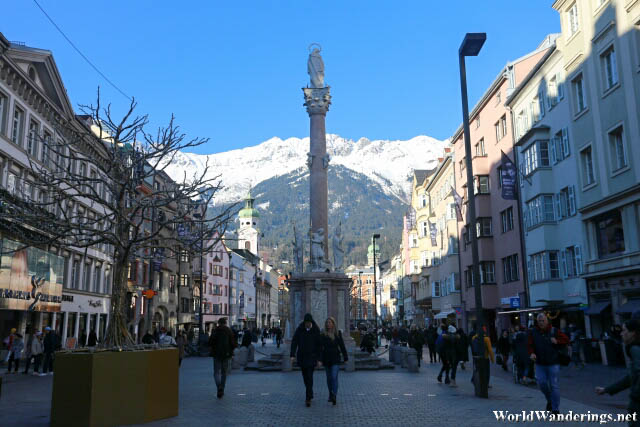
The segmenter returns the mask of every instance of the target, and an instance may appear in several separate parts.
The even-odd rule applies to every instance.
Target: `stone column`
[[[66,348],[66,343],[68,328],[68,320],[69,314],[70,313],[66,312],[63,315],[63,320],[62,335],[61,340],[63,348]]]
[[[324,230],[324,259],[329,261],[328,250],[328,193],[327,172],[329,160],[326,150],[326,140],[325,117],[331,103],[330,87],[321,88],[303,88],[306,108],[310,118],[310,150],[308,154],[308,164],[310,171],[310,201],[311,233],[321,228]]]
[[[77,339],[75,340],[79,340],[79,336],[78,334],[79,330],[80,316],[81,313],[80,312],[76,312],[76,321],[74,327],[74,332],[73,337]]]

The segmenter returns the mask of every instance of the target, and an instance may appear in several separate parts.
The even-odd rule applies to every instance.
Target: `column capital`
[[[305,101],[303,105],[306,107],[309,115],[320,114],[325,115],[327,112],[331,103],[330,87],[329,86],[322,88],[303,88],[303,90]]]

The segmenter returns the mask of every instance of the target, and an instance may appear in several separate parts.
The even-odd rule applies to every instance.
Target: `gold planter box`
[[[55,354],[51,416],[51,426],[112,426],[145,423],[178,415],[179,398],[178,393],[178,350],[174,348],[156,350],[88,353],[63,353]]]

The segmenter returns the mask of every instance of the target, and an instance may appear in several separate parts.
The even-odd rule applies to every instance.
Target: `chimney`
[[[447,148],[449,147],[445,148],[444,147],[444,151],[445,153],[449,153],[451,152],[451,148]]]
[[[438,160],[439,163],[442,163],[444,159],[443,157],[439,157]]]

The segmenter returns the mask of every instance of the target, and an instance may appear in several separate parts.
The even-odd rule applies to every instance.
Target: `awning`
[[[453,310],[449,310],[447,311],[443,311],[439,313],[434,316],[434,319],[444,319],[448,317],[449,315],[454,314],[455,314],[455,311]]]
[[[617,313],[633,313],[636,311],[640,310],[640,299],[630,299],[624,304],[620,307],[618,308]]]
[[[598,315],[603,311],[609,306],[610,306],[610,302],[608,301],[605,301],[601,302],[597,302],[591,305],[585,310],[585,314],[588,315]]]

